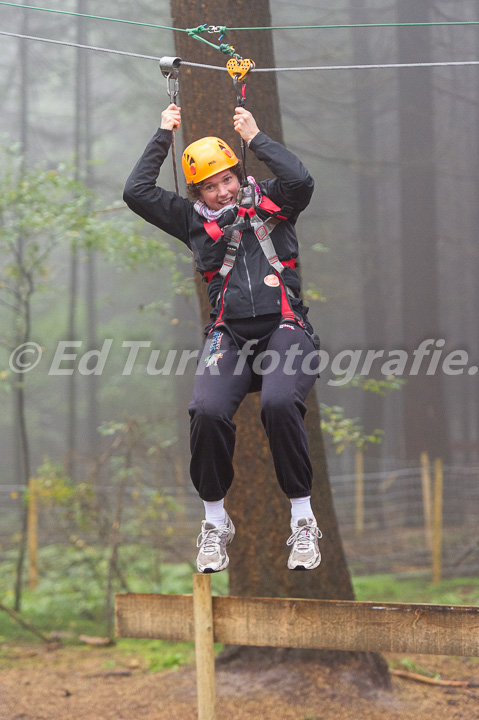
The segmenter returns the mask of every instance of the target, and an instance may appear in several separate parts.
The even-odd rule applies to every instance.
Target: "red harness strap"
[[[294,258],[292,258],[288,260],[282,260],[280,261],[282,264],[283,265],[290,268],[294,270],[295,268],[296,263],[296,259]]]
[[[288,218],[279,214],[280,207],[267,197],[263,195],[262,199],[258,206],[259,207],[272,215],[276,214],[277,218],[282,220]],[[216,242],[223,237],[223,231],[215,221],[210,222],[204,221],[204,229],[212,240]],[[213,277],[219,272],[221,268],[204,271],[203,275],[207,282],[210,283]],[[256,213],[253,207],[247,209],[239,207],[238,214],[243,217],[247,215],[252,216]],[[279,261],[284,265],[294,269],[295,267],[295,258],[284,261]]]
[[[204,221],[204,228],[208,235],[216,242],[222,237],[223,231],[215,221],[210,222]],[[263,196],[261,201],[258,206],[262,209],[271,214],[277,213],[280,211],[280,207],[267,197]],[[275,216],[281,219],[287,219],[286,216],[279,215]],[[242,215],[244,216],[245,212],[243,211]],[[246,213],[249,214],[254,214],[254,210],[253,213]]]
[[[204,221],[204,228],[208,235],[216,242],[222,237],[223,231],[216,222],[208,222]]]
[[[285,286],[282,278],[279,273],[275,272],[280,282],[281,290],[281,311],[282,321],[292,322],[298,325],[304,329],[305,327],[304,320],[295,313],[293,309]]]
[[[219,272],[220,268],[213,270],[206,270],[203,272],[203,276],[206,280],[208,284],[209,284],[215,275]],[[290,268],[294,270],[296,263],[296,258],[292,258],[288,260],[281,260],[280,262],[285,266]]]
[[[289,216],[280,214],[281,208],[278,206],[266,196],[263,196],[261,201],[258,206],[265,211],[275,215],[275,217],[281,220],[287,220]]]
[[[221,293],[221,302],[219,312],[215,322],[211,330],[214,330],[222,321],[223,312],[224,308],[224,297],[230,276],[228,275],[225,279],[223,287]]]
[[[209,284],[215,275],[219,272],[220,268],[218,268],[214,270],[207,270],[203,272],[203,276],[206,280],[208,284]]]

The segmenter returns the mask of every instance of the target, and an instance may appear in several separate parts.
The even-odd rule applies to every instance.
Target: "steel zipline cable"
[[[124,51],[104,48],[96,46],[84,45],[66,41],[62,41],[39,37],[20,34],[2,31],[0,31],[0,35],[32,41],[37,41],[70,47],[120,55],[160,61],[159,57]]]
[[[311,71],[348,70],[381,69],[391,69],[433,67],[466,66],[479,66],[479,60],[468,60],[466,61],[443,61],[420,63],[403,63],[351,65],[286,67],[266,68],[254,68],[249,72],[278,72]],[[118,50],[51,39],[8,32],[0,31],[0,35],[19,39],[49,43],[69,47],[143,59],[160,61],[161,57],[149,55]],[[186,66],[223,71],[227,72],[226,67],[185,61],[181,60],[181,64]]]

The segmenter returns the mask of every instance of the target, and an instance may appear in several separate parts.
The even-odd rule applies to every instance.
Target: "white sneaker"
[[[218,572],[225,569],[229,563],[229,558],[226,551],[226,546],[232,542],[235,534],[235,528],[227,513],[225,523],[217,527],[212,523],[202,520],[201,531],[197,539],[197,545],[200,549],[197,558],[197,567],[199,572],[204,573],[209,573]]]
[[[293,545],[290,553],[287,565],[290,570],[308,570],[316,568],[321,563],[321,555],[318,544],[318,539],[322,538],[322,534],[318,527],[315,518],[300,518],[297,523],[291,522],[291,529],[292,533],[287,542],[287,546]]]

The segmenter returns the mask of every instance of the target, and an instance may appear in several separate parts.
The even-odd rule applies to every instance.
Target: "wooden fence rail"
[[[115,601],[116,637],[159,639],[176,642],[187,641],[196,643],[198,704],[199,720],[215,720],[214,701],[214,642],[232,645],[368,651],[420,654],[479,656],[479,607],[419,604],[358,602],[350,601],[243,597],[211,597],[210,575],[194,574],[193,579],[194,595],[117,594]]]

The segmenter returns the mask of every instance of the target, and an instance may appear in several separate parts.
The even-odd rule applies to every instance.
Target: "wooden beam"
[[[322,600],[235,597],[213,597],[214,640],[219,643],[258,646],[348,650],[467,656],[479,656],[479,607]],[[118,637],[155,638],[174,641],[194,641],[193,598],[189,595],[152,595],[118,594],[116,598],[116,632]]]
[[[184,642],[194,641],[193,595],[174,595],[136,594],[130,593],[128,594],[116,594],[115,599],[115,632],[117,637],[131,638],[160,639],[176,642]]]

